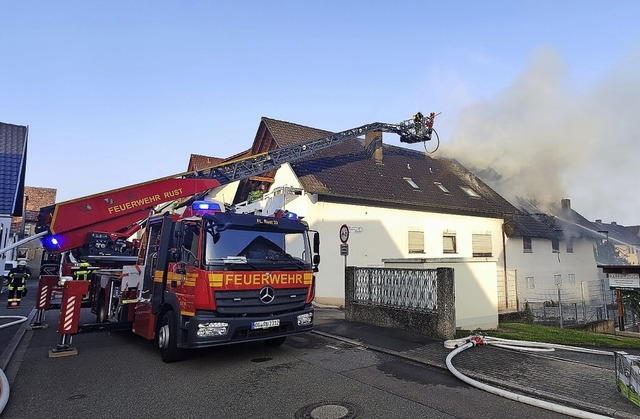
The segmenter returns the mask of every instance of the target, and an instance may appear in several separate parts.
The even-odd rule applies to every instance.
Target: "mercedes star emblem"
[[[268,286],[261,288],[259,295],[260,300],[265,304],[268,304],[272,302],[275,298],[275,291],[272,287]]]

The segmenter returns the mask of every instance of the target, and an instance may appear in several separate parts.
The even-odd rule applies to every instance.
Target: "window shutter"
[[[408,231],[408,249],[409,253],[424,253],[424,231]]]
[[[446,233],[444,234],[443,235],[443,253],[456,253],[457,250],[456,245],[456,234]]]
[[[473,257],[492,257],[492,239],[490,234],[472,234],[472,247]]]

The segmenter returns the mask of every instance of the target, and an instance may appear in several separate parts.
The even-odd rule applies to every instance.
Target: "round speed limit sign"
[[[347,225],[345,224],[340,227],[340,239],[342,243],[347,243],[349,236],[349,229]]]

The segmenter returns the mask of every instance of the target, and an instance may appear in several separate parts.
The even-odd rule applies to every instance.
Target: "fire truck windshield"
[[[302,231],[292,232],[270,231],[262,231],[230,228],[220,232],[208,232],[206,236],[205,249],[205,263],[209,265],[230,264],[245,264],[251,267],[258,267],[267,266],[271,269],[311,269],[311,255],[308,237],[307,233]]]

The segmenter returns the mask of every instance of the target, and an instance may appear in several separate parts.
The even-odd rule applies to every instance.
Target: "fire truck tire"
[[[105,296],[105,295],[104,291],[101,291],[98,296],[97,300],[96,309],[96,321],[97,323],[101,323],[106,322]]]
[[[277,347],[283,345],[286,340],[286,336],[284,337],[280,337],[276,338],[268,339],[264,341],[268,346]]]
[[[158,330],[158,347],[160,351],[161,359],[166,363],[176,362],[182,359],[185,351],[177,346],[177,321],[175,313],[171,310],[167,310],[164,314],[161,321],[160,327]]]

